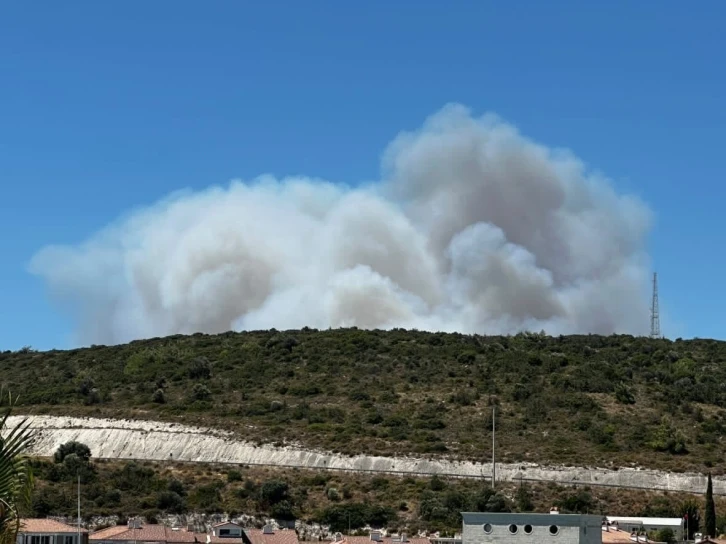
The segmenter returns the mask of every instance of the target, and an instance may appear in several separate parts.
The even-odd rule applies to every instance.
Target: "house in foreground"
[[[712,538],[713,537],[704,536],[700,533],[698,533],[694,536],[695,540],[695,544],[726,544],[726,539]]]
[[[384,536],[382,532],[378,531],[372,531],[369,536],[351,536],[335,533],[332,544],[431,544],[430,539],[423,537],[410,537],[404,533],[397,535]]]
[[[138,520],[129,520],[127,525],[112,526],[92,533],[89,538],[89,544],[206,544],[209,536],[205,533],[198,533],[188,528],[174,528],[156,524],[143,524]]]
[[[243,529],[241,525],[230,521],[218,523],[212,526],[211,532],[211,536],[214,541],[227,542],[234,542],[230,539],[237,539],[241,541],[243,537]]]
[[[564,515],[554,511],[550,514],[518,513],[462,513],[463,521],[463,543],[468,544],[519,544],[602,544],[602,517],[591,515]]]
[[[84,529],[80,529],[80,543],[78,537],[78,528],[70,525],[49,519],[21,519],[20,524],[20,528],[16,540],[17,544],[88,544],[88,531]]]
[[[297,533],[293,530],[289,529],[274,529],[271,525],[267,525],[261,529],[244,529],[242,533],[245,544],[299,544]]]
[[[659,544],[653,541],[650,541],[646,533],[642,531],[627,531],[620,529],[616,526],[612,526],[607,522],[603,522],[602,531],[602,544],[629,544],[640,543]]]
[[[94,532],[89,536],[90,544],[299,544],[297,533],[293,530],[277,530],[268,525],[261,529],[246,529],[235,523],[225,522],[214,525],[209,533],[195,532],[192,527],[182,528],[170,527],[154,524],[144,524],[139,520],[129,520],[128,525],[111,527]]]
[[[676,541],[682,541],[685,533],[685,523],[683,519],[677,517],[673,518],[640,517],[636,516],[630,517],[612,516],[607,516],[605,521],[612,527],[628,532],[645,532],[650,533],[665,529],[672,529]]]

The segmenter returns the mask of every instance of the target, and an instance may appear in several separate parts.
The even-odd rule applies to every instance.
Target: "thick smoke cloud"
[[[240,329],[358,326],[362,328],[398,327],[484,333],[508,333],[545,330],[548,334],[629,332],[639,334],[647,330],[648,259],[644,249],[651,213],[636,199],[616,194],[606,179],[588,173],[581,162],[569,153],[554,151],[525,139],[511,126],[492,116],[473,118],[465,108],[452,104],[429,118],[418,132],[400,134],[384,153],[382,182],[354,189],[310,178],[260,179],[196,193],[180,193],[127,217],[77,246],[55,246],[42,249],[32,260],[31,270],[45,279],[52,293],[64,302],[77,320],[79,343],[117,343],[143,337]]]

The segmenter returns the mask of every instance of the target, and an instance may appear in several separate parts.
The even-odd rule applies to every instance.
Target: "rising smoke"
[[[384,153],[382,182],[355,189],[310,178],[264,178],[196,193],[180,193],[124,219],[77,246],[44,247],[33,259],[30,267],[75,314],[79,343],[117,343],[139,338],[200,331],[209,333],[240,329],[316,327],[406,328],[485,333],[507,333],[544,330],[550,334],[581,333],[645,332],[648,320],[647,293],[648,259],[644,248],[651,215],[645,206],[632,197],[617,195],[605,179],[586,172],[581,162],[569,153],[551,150],[523,138],[513,127],[494,117],[473,118],[465,108],[452,104],[429,118],[418,132],[400,134]]]

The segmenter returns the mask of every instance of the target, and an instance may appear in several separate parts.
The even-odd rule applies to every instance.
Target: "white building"
[[[242,538],[242,532],[243,530],[240,524],[228,521],[226,522],[219,523],[212,526],[212,535],[219,538]]]
[[[462,513],[463,521],[463,544],[512,544],[516,543],[529,544],[602,544],[602,517],[589,515],[563,515],[553,514],[507,513]]]
[[[655,518],[632,516],[628,517],[614,516],[609,516],[605,519],[610,525],[616,527],[620,530],[628,532],[639,531],[643,530],[649,533],[655,531],[668,528],[673,531],[677,541],[683,540],[685,529],[685,521],[680,518]]]

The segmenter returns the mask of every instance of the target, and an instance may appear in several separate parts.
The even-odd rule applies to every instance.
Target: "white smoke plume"
[[[490,115],[475,119],[463,106],[449,105],[428,119],[419,131],[399,135],[384,153],[382,181],[362,187],[351,188],[310,178],[262,178],[196,193],[180,193],[125,218],[77,246],[47,246],[32,259],[31,271],[45,279],[52,293],[72,309],[80,343],[113,343],[169,334],[249,329],[314,327],[409,328],[491,334],[544,330],[551,334],[580,333],[646,332],[648,323],[646,238],[650,227],[650,211],[635,198],[616,194],[607,179],[588,173],[582,163],[570,153],[548,149],[521,136],[515,128]]]

